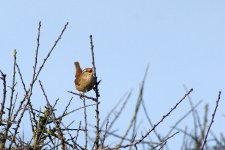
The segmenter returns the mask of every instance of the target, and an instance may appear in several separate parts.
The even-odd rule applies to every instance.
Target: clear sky
[[[201,115],[203,115],[204,104],[209,103],[209,113],[212,113],[219,90],[222,90],[222,98],[212,129],[217,135],[224,130],[225,118],[223,117],[225,104],[224,98],[225,86],[225,1],[193,0],[186,1],[176,0],[167,1],[137,0],[115,0],[111,1],[101,0],[96,1],[76,0],[59,1],[55,0],[43,0],[35,1],[22,0],[18,1],[0,1],[0,68],[10,76],[13,63],[13,51],[16,47],[18,54],[18,61],[27,84],[31,81],[34,51],[36,44],[38,22],[42,21],[40,53],[39,57],[40,63],[53,44],[66,22],[69,22],[69,26],[45,67],[40,77],[51,101],[60,98],[60,106],[65,106],[72,95],[65,91],[74,90],[74,61],[80,61],[82,67],[91,66],[91,57],[89,39],[89,35],[92,34],[95,46],[95,55],[98,79],[102,79],[100,86],[101,102],[100,106],[101,118],[105,117],[109,111],[125,93],[133,89],[132,95],[126,110],[126,114],[121,115],[120,123],[115,124],[115,129],[119,129],[119,134],[124,132],[132,116],[139,89],[147,64],[150,66],[144,93],[144,99],[153,122],[157,122],[185,93],[184,84],[189,88],[195,88],[191,96],[195,104],[200,100],[204,101],[198,108]],[[163,135],[169,131],[174,122],[183,116],[190,108],[188,101],[184,101],[158,128],[159,133]],[[33,104],[37,109],[45,103],[38,84],[34,87],[38,94],[33,96]],[[168,142],[170,149],[179,149],[183,135],[181,132]],[[138,133],[149,128],[148,123],[141,112],[139,115],[141,124]],[[186,124],[192,130],[192,117],[190,116],[178,127],[184,129]],[[76,97],[70,109],[80,107],[79,98]],[[90,109],[89,113],[93,115],[94,109]],[[93,96],[93,91],[87,94]],[[90,124],[94,123],[90,117]],[[77,113],[72,115],[77,116],[81,114]]]

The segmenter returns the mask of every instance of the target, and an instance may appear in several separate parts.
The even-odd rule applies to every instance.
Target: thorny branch
[[[40,80],[39,79],[39,83],[42,91],[44,95],[47,102],[47,104],[50,110],[50,114],[52,115],[52,118],[57,130],[58,134],[59,134],[62,146],[62,150],[66,150],[65,139],[65,138],[62,131],[60,126],[61,120],[60,118],[60,121],[56,120],[56,119],[53,108],[49,101],[44,89],[42,84]]]
[[[96,117],[95,115],[96,119],[96,134],[95,141],[93,147],[96,145],[96,149],[100,148],[99,147],[100,132],[100,128],[99,121],[100,123],[99,110],[99,102],[98,104],[100,95],[99,92],[98,85],[100,82],[99,80],[99,82],[96,82],[95,87],[94,86],[94,90],[96,95]],[[97,77],[96,72],[95,60],[94,55],[94,47],[92,37],[92,35],[90,35],[90,43],[91,47],[92,61],[93,68],[94,72],[94,76],[96,79],[96,80],[97,81]]]
[[[3,83],[3,98],[1,106],[0,119],[0,124],[2,124],[2,116],[4,112],[5,103],[6,99],[6,92],[7,94],[6,85],[6,74],[4,74],[0,69],[1,75],[0,79],[2,79]]]
[[[34,84],[36,81],[38,77],[46,62],[55,48],[57,44],[61,38],[66,29],[67,25],[68,27],[68,22],[67,22],[60,34],[58,38],[55,42],[51,49],[44,60],[43,61],[43,62],[39,68],[37,72],[35,78],[34,76],[30,84],[30,88],[28,89],[26,94],[23,99],[27,99],[27,102],[23,108],[17,123],[17,125],[14,132],[11,143],[10,142],[9,148],[11,149],[13,143],[15,143],[15,139],[18,132],[19,127],[25,112],[27,109],[27,107],[30,103],[31,98]],[[36,53],[38,52],[37,50]],[[21,104],[22,106],[22,103]],[[15,117],[14,118],[15,120]]]

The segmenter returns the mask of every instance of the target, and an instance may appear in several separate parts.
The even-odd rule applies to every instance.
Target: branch
[[[49,101],[44,89],[42,84],[40,80],[39,79],[39,83],[44,96],[46,100],[48,106],[50,110],[50,114],[52,115],[52,118],[57,130],[58,134],[59,134],[62,146],[62,150],[66,150],[65,139],[63,135],[63,133],[60,126],[61,120],[60,118],[60,121],[56,120],[56,119],[53,108]]]
[[[3,83],[3,98],[1,106],[0,117],[0,123],[2,123],[2,116],[4,113],[4,107],[6,99],[6,92],[7,94],[6,85],[6,74],[5,74],[0,70],[1,75],[0,79],[2,79]]]
[[[183,98],[180,99],[179,102],[177,102],[175,106],[172,108],[171,109],[167,114],[163,116],[159,122],[153,126],[153,128],[148,131],[145,135],[143,135],[141,139],[134,143],[131,143],[126,145],[122,145],[118,147],[114,148],[115,149],[121,148],[125,148],[135,145],[140,144],[154,129],[155,131],[155,129],[159,124],[163,122],[165,118],[169,116],[171,112],[173,112],[182,101],[194,90],[192,89],[190,90],[189,91],[189,92],[184,95]]]
[[[89,99],[96,102],[98,100],[95,98],[84,95],[81,96],[88,99]],[[75,95],[80,96],[80,94],[70,91],[67,91],[67,92]]]
[[[98,83],[97,81],[94,88],[93,88],[95,92],[96,96],[96,111],[95,109],[96,113],[96,133],[95,142],[93,146],[93,148],[96,144],[96,149],[100,148],[99,147],[100,132],[100,128],[99,121],[100,123],[99,112],[99,105],[98,101],[99,102],[98,98],[100,97],[98,86],[98,84],[99,84],[101,80]],[[92,37],[92,35],[90,35],[90,43],[91,47],[92,61],[93,68],[94,72],[94,77],[96,78],[96,82],[97,80],[96,69],[94,55],[94,47]]]
[[[208,134],[212,125],[214,121],[215,116],[218,106],[221,96],[221,91],[219,91],[218,97],[216,103],[216,105],[214,111],[212,115],[212,118],[210,124],[206,133],[206,135],[204,139],[204,141],[202,145],[201,150],[203,150],[207,140]]]

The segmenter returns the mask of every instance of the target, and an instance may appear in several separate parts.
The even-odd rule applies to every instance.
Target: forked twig
[[[48,53],[46,57],[44,58],[43,62],[39,68],[35,76],[36,77],[33,77],[31,82],[30,85],[29,89],[28,89],[26,94],[25,92],[25,95],[22,101],[21,102],[20,107],[18,107],[22,109],[18,109],[16,115],[17,115],[20,110],[22,110],[22,111],[19,118],[18,119],[16,127],[11,141],[9,145],[9,149],[11,149],[13,143],[15,143],[16,136],[18,132],[18,130],[20,126],[21,121],[24,115],[25,111],[27,111],[27,107],[30,103],[31,98],[34,85],[34,84],[36,81],[40,73],[48,59],[55,48],[57,44],[61,38],[68,25],[68,22],[67,22],[64,27],[59,36],[55,42],[51,49]],[[22,104],[27,98],[27,102],[24,107],[22,108],[22,105]],[[15,115],[14,117],[14,121],[16,119]]]
[[[50,110],[50,114],[52,117],[54,123],[56,127],[57,131],[59,135],[59,137],[61,141],[62,146],[62,150],[66,150],[65,139],[63,135],[63,131],[62,131],[60,126],[61,120],[60,118],[60,121],[56,120],[56,119],[53,108],[49,101],[44,89],[42,84],[40,80],[39,79],[39,83],[44,96],[45,96],[46,101],[48,106]]]
[[[155,149],[160,146],[161,149],[165,144],[166,144],[168,140],[175,136],[175,135],[179,133],[179,131],[176,132],[162,140],[159,144],[153,147],[153,149]]]
[[[183,97],[184,98],[182,98],[176,103],[174,107],[172,107],[170,111],[165,115],[163,116],[159,122],[154,125],[152,129],[149,130],[146,134],[142,136],[142,138],[134,143],[132,143],[125,145],[118,146],[115,148],[112,149],[125,148],[126,148],[131,146],[139,144],[153,131],[160,123],[164,121],[165,118],[169,116],[171,112],[175,110],[180,103],[194,90],[192,89],[188,91]]]
[[[122,144],[124,140],[128,134],[132,126],[134,126],[137,118],[137,114],[138,114],[141,103],[143,99],[143,94],[145,82],[147,75],[149,66],[147,66],[144,76],[143,80],[142,81],[141,87],[140,89],[138,98],[136,104],[133,117],[131,119],[130,123],[119,144],[119,146],[122,145]]]

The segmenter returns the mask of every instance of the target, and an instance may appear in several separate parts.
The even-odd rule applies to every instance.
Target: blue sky
[[[0,16],[1,20],[0,35],[0,67],[10,78],[13,62],[12,52],[16,47],[18,54],[18,62],[20,66],[27,84],[30,83],[34,52],[36,46],[36,42],[38,22],[42,21],[40,53],[39,57],[40,63],[53,44],[60,32],[66,22],[70,23],[62,39],[56,48],[40,76],[50,99],[53,101],[59,97],[61,100],[61,106],[65,106],[71,96],[65,91],[70,90],[75,90],[73,82],[74,78],[74,69],[73,62],[79,60],[83,67],[91,66],[91,57],[89,39],[89,35],[92,34],[95,46],[95,54],[98,78],[103,80],[100,85],[101,100],[100,111],[103,119],[109,111],[125,93],[133,89],[133,93],[125,114],[120,118],[122,122],[117,124],[114,128],[119,128],[121,134],[125,129],[133,113],[134,107],[138,94],[139,87],[145,71],[146,65],[150,65],[144,93],[144,99],[153,122],[157,122],[185,93],[183,86],[184,84],[190,88],[194,88],[194,92],[191,94],[194,104],[203,99],[203,103],[198,108],[202,115],[204,104],[209,103],[209,113],[212,113],[219,90],[222,90],[222,99],[212,129],[217,134],[223,131],[222,126],[225,122],[222,109],[225,105],[223,93],[225,90],[224,86],[225,80],[225,11],[224,7],[225,3],[223,0],[213,1],[194,0],[184,1],[175,0],[167,1],[132,0],[96,1],[80,1],[76,0],[72,1],[55,1],[51,0],[47,1],[42,0],[38,1],[21,0],[17,2],[10,1],[6,2],[0,2]],[[184,101],[174,113],[161,124],[158,129],[162,135],[168,131],[175,121],[184,115],[190,108],[188,101]],[[33,96],[33,102],[37,109],[45,104],[38,83],[35,87],[37,94]],[[176,149],[180,148],[182,134],[180,133],[168,142],[169,148]],[[142,112],[139,117],[143,121],[139,131],[148,130],[148,125]],[[190,115],[179,127],[184,129],[185,125],[189,125],[192,129],[192,118]],[[77,96],[73,104],[75,109],[81,105]],[[90,109],[89,113],[93,113],[94,109]],[[92,91],[87,95],[93,95]],[[77,116],[82,115],[77,112]],[[175,142],[179,144],[171,144]]]

